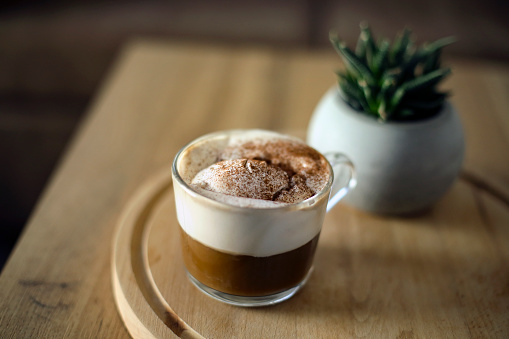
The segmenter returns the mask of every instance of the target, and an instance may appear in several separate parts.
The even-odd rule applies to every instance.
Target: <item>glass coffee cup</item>
[[[264,130],[229,130],[206,135],[193,141],[181,149],[176,156],[172,168],[177,216],[180,226],[182,253],[189,280],[202,292],[222,302],[239,306],[262,306],[274,304],[290,298],[305,284],[311,273],[313,260],[325,214],[356,185],[354,167],[347,157],[338,153],[322,155],[296,138]],[[276,142],[283,145],[297,143],[315,153],[320,157],[323,182],[312,196],[294,203],[284,203],[213,193],[198,188],[191,183],[197,173],[218,161],[218,155],[225,150],[257,143],[263,151],[264,145],[272,145]],[[299,163],[301,154],[296,154],[293,163]]]

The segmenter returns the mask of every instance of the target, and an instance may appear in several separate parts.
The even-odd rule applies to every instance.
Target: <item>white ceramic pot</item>
[[[311,146],[324,153],[331,151],[342,152],[350,158],[356,167],[358,180],[357,187],[343,200],[348,204],[363,210],[380,214],[409,214],[427,209],[445,193],[457,177],[463,160],[464,148],[464,137],[460,120],[453,106],[447,101],[439,114],[429,119],[413,122],[396,122],[382,123],[353,109],[342,100],[336,87],[327,92],[318,104],[309,123],[307,141]]]

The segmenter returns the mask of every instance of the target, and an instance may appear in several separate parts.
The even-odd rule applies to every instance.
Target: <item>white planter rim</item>
[[[353,119],[361,120],[368,124],[382,128],[408,129],[421,128],[427,128],[436,124],[440,124],[442,119],[447,119],[454,111],[453,105],[447,100],[444,103],[440,111],[428,118],[409,121],[381,121],[361,111],[357,111],[346,102],[342,97],[338,86],[336,85],[329,90],[329,94],[333,95],[336,104],[345,108],[342,110],[345,114]]]

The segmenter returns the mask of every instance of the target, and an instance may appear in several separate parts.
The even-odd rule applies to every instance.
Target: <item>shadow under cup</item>
[[[230,205],[199,194],[188,185],[181,174],[190,152],[199,150],[200,145],[224,138],[236,133],[245,133],[245,131],[226,131],[205,136],[190,143],[177,154],[172,169],[177,216],[180,225],[182,252],[189,279],[204,293],[214,298],[227,303],[240,306],[262,306],[274,304],[290,298],[304,285],[312,270],[313,259],[327,207],[334,177],[331,165],[328,162],[330,176],[324,188],[312,197],[298,203],[266,208],[244,207]]]

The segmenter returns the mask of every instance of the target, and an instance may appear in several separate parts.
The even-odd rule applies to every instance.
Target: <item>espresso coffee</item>
[[[327,197],[322,192],[324,187],[331,184],[332,176],[330,165],[321,154],[297,139],[266,131],[251,130],[225,135],[219,135],[196,142],[181,154],[177,170],[189,189],[202,198],[194,200],[177,199],[177,208],[181,232],[183,256],[187,270],[199,282],[217,291],[238,296],[266,296],[287,290],[300,284],[309,273],[323,220]],[[316,208],[306,209],[302,203],[307,201]]]
[[[181,239],[184,259],[187,270],[193,277],[205,285],[216,290],[233,295],[248,296],[260,296],[274,294],[296,286],[305,278],[311,267],[319,236],[317,235],[305,245],[290,251],[266,257],[258,257],[246,255],[235,255],[216,250],[195,240],[181,230]]]

